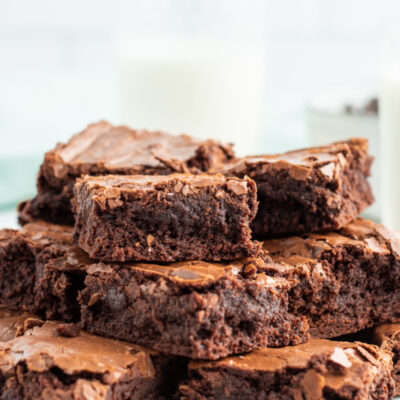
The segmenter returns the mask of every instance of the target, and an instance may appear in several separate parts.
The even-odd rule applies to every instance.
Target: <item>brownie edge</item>
[[[298,346],[273,349],[261,349],[244,355],[234,356],[214,362],[189,362],[189,379],[180,386],[181,400],[232,400],[245,398],[261,400],[302,400],[333,399],[350,400],[391,399],[394,393],[394,385],[391,376],[391,362],[390,355],[374,346],[360,343],[337,342],[318,339],[311,339],[306,343]]]
[[[128,176],[111,175],[94,177],[86,176],[78,180],[74,189],[75,226],[74,233],[76,244],[87,252],[91,258],[117,262],[136,261],[171,262],[179,261],[200,260],[217,261],[230,260],[257,255],[261,248],[260,243],[251,240],[250,224],[257,212],[256,188],[255,182],[249,179],[227,178],[221,175],[205,175],[173,174],[166,176],[146,176],[142,175]]]
[[[262,239],[293,234],[334,231],[349,223],[366,208],[371,205],[374,199],[368,179],[373,158],[368,153],[368,139],[354,138],[347,141],[339,142],[324,146],[292,151],[283,154],[246,157],[229,162],[218,170],[225,175],[241,177],[247,176],[256,181],[258,193],[259,207],[257,215],[252,224],[252,229],[256,238]]]
[[[82,175],[126,174],[168,174],[176,172],[191,172],[195,173],[204,172],[226,162],[234,156],[232,145],[224,145],[212,140],[200,141],[187,135],[174,135],[157,131],[135,130],[125,126],[114,126],[104,120],[90,125],[85,130],[71,137],[67,143],[60,143],[52,150],[46,153],[38,175],[37,186],[37,195],[32,199],[21,203],[18,208],[19,214],[19,222],[23,224],[39,220],[66,225],[74,225],[71,203],[74,181]]]

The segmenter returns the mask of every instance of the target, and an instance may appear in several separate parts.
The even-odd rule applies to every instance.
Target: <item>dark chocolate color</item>
[[[214,362],[190,362],[188,380],[180,385],[181,400],[233,400],[237,399],[278,400],[308,400],[333,399],[352,400],[391,399],[394,392],[394,385],[391,376],[391,355],[374,346],[360,343],[335,342],[319,339],[310,339],[307,343],[292,347],[261,349],[244,355],[234,356]]]
[[[141,261],[168,262],[194,260],[210,260],[214,261],[229,260],[258,255],[260,248],[260,244],[251,240],[250,222],[254,219],[257,210],[256,187],[255,182],[249,179],[227,178],[221,175],[205,175],[174,174],[167,176],[118,176],[112,175],[93,177],[87,176],[77,180],[75,187],[75,222],[74,235],[77,245],[86,251],[90,257],[104,261]]]
[[[141,344],[169,354],[174,354],[201,359],[216,359],[232,354],[250,350],[260,346],[280,346],[300,343],[306,340],[308,327],[301,318],[296,318],[287,312],[288,299],[287,295],[291,282],[283,278],[272,278],[257,270],[264,265],[261,259],[248,258],[224,264],[207,263],[202,261],[190,261],[166,265],[154,264],[107,264],[88,262],[78,253],[76,259],[68,252],[68,265],[64,259],[57,259],[47,267],[57,275],[61,266],[72,271],[77,268],[86,270],[86,276],[80,298],[82,309],[81,321],[83,328],[92,333],[108,336]]]
[[[359,331],[377,324],[400,321],[400,238],[400,234],[392,231],[382,225],[363,219],[356,219],[337,232],[305,235],[279,239],[272,239],[264,242],[264,249],[269,252],[270,262],[266,264],[268,274],[296,279],[299,283],[293,287],[290,296],[290,310],[297,315],[304,315],[308,317],[312,336],[330,338]]]
[[[308,329],[303,317],[298,318],[288,313],[288,294],[293,281],[278,277],[270,277],[263,273],[264,263],[263,258],[247,258],[227,263],[209,263],[201,261],[191,261],[169,264],[136,264],[100,263],[91,259],[79,248],[66,245],[62,254],[47,260],[44,268],[35,268],[41,272],[37,278],[33,272],[32,295],[26,298],[24,308],[33,310],[48,319],[57,319],[69,322],[80,322],[83,327],[90,332],[148,346],[163,352],[197,358],[217,359],[231,354],[250,350],[260,346],[280,346],[299,343],[306,340]],[[0,296],[2,302],[8,306],[7,289]],[[13,254],[14,266],[26,270]],[[30,284],[30,280],[21,281],[21,287]],[[4,288],[8,287],[6,278]]]
[[[18,400],[42,399],[77,400],[169,399],[176,389],[182,368],[182,360],[176,360],[176,375],[173,379],[168,370],[171,366],[172,359],[141,347],[109,339],[93,336],[77,330],[73,336],[60,335],[61,324],[36,320],[36,324],[30,324],[27,319],[19,335],[11,335],[7,341],[0,342],[0,398]],[[14,332],[16,322],[9,319],[0,319],[0,327],[8,326],[10,332]],[[25,317],[19,316],[18,323]]]
[[[258,213],[252,224],[252,229],[256,237],[263,238],[320,231],[331,231],[339,229],[352,220],[362,211],[373,202],[373,196],[367,180],[372,162],[372,157],[368,155],[368,141],[364,139],[353,139],[325,146],[294,151],[283,154],[252,157],[247,157],[234,161],[218,170],[228,176],[236,176],[241,178],[247,176],[255,180],[257,184],[259,205]]]
[[[50,224],[43,222],[26,224],[20,231],[8,229],[0,230],[0,293],[1,305],[15,309],[23,309],[33,311],[37,311],[34,301],[35,293],[35,285],[41,278],[44,266],[49,260],[63,255],[66,249],[70,248],[72,244],[72,228]]]
[[[83,174],[93,175],[116,174],[168,174],[174,172],[196,172],[205,171],[227,161],[233,157],[232,145],[225,146],[211,140],[205,141],[199,141],[187,135],[174,136],[163,132],[151,132],[143,130],[133,130],[124,126],[115,126],[103,121],[88,126],[84,131],[74,136],[65,144],[61,143],[57,145],[55,149],[47,152],[40,170],[37,184],[38,194],[34,199],[20,204],[19,209],[19,219],[22,224],[39,219],[62,224],[72,225],[74,221],[70,201],[72,197],[75,180]]]
[[[400,394],[400,324],[385,324],[380,326],[376,327],[373,338],[373,342],[377,345],[382,349],[391,353],[393,362],[393,377],[395,382],[396,388],[396,395],[399,396]]]

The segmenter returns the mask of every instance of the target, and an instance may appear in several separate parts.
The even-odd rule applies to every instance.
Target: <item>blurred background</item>
[[[396,163],[400,124],[400,94],[391,83],[382,92],[382,81],[396,83],[400,73],[400,34],[392,33],[393,17],[400,14],[400,2],[396,0],[126,0],[72,0],[65,2],[50,0],[0,0],[0,226],[15,226],[15,214],[12,210],[18,201],[34,194],[36,174],[45,151],[83,129],[88,123],[104,119],[116,124],[125,123],[137,128],[159,129],[234,142],[238,154],[272,153],[339,140],[351,136],[367,136],[371,141],[371,150],[378,160],[373,172],[373,184],[379,203],[366,214],[377,221],[383,218],[392,226],[400,228],[400,213],[396,210],[400,197],[400,169]],[[379,126],[377,96],[386,95],[385,123]],[[386,188],[382,188],[382,176],[387,178]]]

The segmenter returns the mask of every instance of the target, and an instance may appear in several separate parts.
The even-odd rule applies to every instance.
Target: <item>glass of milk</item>
[[[381,53],[381,77],[380,100],[381,160],[382,158],[381,179],[382,201],[382,217],[383,223],[396,230],[400,230],[400,20],[398,24],[390,26],[386,31],[382,44]]]
[[[235,2],[223,1],[203,3],[209,5],[200,11],[201,21],[191,21],[191,27],[179,32],[173,29],[164,29],[158,34],[142,34],[130,31],[120,31],[117,37],[117,54],[119,69],[120,106],[122,122],[136,128],[144,128],[154,130],[162,130],[173,133],[186,133],[201,138],[210,138],[235,144],[236,153],[240,155],[257,153],[260,142],[266,61],[265,41],[261,29],[251,29],[251,19],[261,8],[255,8],[249,13],[251,3],[236,0]],[[235,13],[232,18],[232,8]]]

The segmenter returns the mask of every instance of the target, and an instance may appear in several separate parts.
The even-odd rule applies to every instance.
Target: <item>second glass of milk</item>
[[[400,230],[400,123],[400,20],[399,23],[388,28],[382,44],[381,65],[380,117],[382,166],[381,171],[382,207],[382,217],[383,223],[396,230]]]

